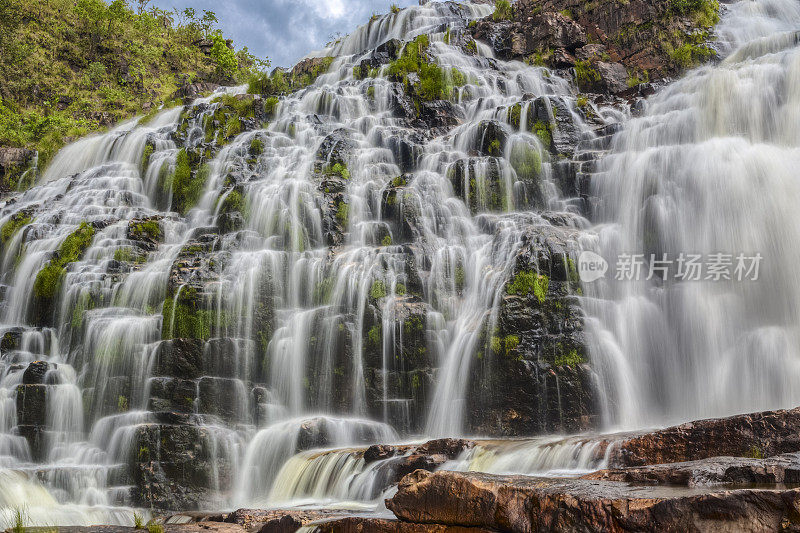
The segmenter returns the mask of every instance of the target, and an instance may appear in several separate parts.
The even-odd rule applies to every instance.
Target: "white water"
[[[136,432],[158,423],[149,407],[164,378],[153,374],[163,332],[159,311],[167,293],[169,271],[184,246],[216,222],[228,172],[247,170],[249,178],[240,184],[248,211],[243,231],[223,237],[211,258],[223,265],[203,304],[226,318],[213,334],[233,346],[223,360],[207,343],[203,353],[205,376],[195,381],[188,402],[200,421],[213,468],[207,506],[343,505],[368,509],[380,505],[384,463],[365,464],[352,450],[318,450],[398,440],[420,430],[431,436],[455,436],[463,433],[468,376],[484,332],[497,321],[497,305],[525,228],[548,223],[534,214],[519,217],[518,179],[508,160],[515,145],[541,153],[544,203],[554,211],[575,211],[569,199],[558,197],[538,137],[503,126],[511,137],[504,157],[475,157],[483,120],[505,120],[507,108],[528,94],[554,96],[575,109],[568,83],[542,69],[492,60],[485,45],[476,58],[444,43],[444,23],[454,32],[492,11],[485,5],[461,9],[434,3],[375,20],[316,56],[341,55],[312,86],[281,100],[274,119],[264,129],[241,134],[209,161],[209,173],[199,205],[184,217],[163,211],[172,198],[157,183],[163,165],[174,167],[178,148],[172,135],[179,127],[183,109],[166,110],[145,127],[128,122],[108,133],[80,141],[59,153],[38,186],[0,208],[0,225],[21,208],[37,205],[33,222],[6,244],[2,258],[4,328],[23,327],[21,347],[0,357],[0,477],[0,513],[9,522],[15,508],[27,506],[31,524],[133,523],[126,464],[136,452]],[[584,244],[605,254],[643,249],[643,231],[654,224],[660,251],[760,251],[765,258],[764,280],[757,285],[706,283],[661,288],[645,283],[599,283],[586,287],[593,362],[600,376],[607,424],[642,427],[678,419],[797,404],[798,340],[793,246],[800,233],[790,214],[797,197],[791,173],[799,159],[800,63],[792,36],[774,34],[800,26],[800,12],[794,2],[773,0],[735,4],[717,31],[731,56],[723,65],[698,69],[650,100],[645,116],[628,122],[594,180],[602,224]],[[397,204],[420,213],[410,247],[381,214],[383,193],[402,170],[391,149],[408,130],[392,113],[392,89],[386,78],[354,80],[353,68],[371,48],[391,38],[406,40],[427,33],[439,64],[460,69],[470,82],[454,100],[465,119],[448,135],[426,142]],[[602,466],[592,442],[554,438],[508,444],[482,444],[446,467],[504,473],[571,475]],[[411,420],[408,398],[389,387],[387,377],[400,370],[403,327],[395,327],[413,274],[408,258],[430,273],[420,282],[427,313],[425,337],[437,370],[424,420]],[[343,127],[355,148],[348,158],[346,235],[330,257],[322,208],[326,201],[313,174],[318,148],[329,133]],[[52,252],[82,221],[99,223],[91,246],[82,260],[70,266],[59,293],[55,328],[36,327],[31,321],[33,282]],[[59,365],[48,380],[46,457],[35,460],[18,426],[15,392],[27,364],[36,359]],[[163,241],[137,268],[117,271],[115,251],[135,246],[125,237],[129,220],[162,214]],[[386,294],[373,303],[382,315],[379,376],[369,375],[362,356],[371,340],[366,330],[374,282],[381,282]],[[477,213],[455,194],[447,173],[457,161],[473,160]],[[188,128],[187,147],[203,142],[203,123],[214,111],[213,97],[193,103],[199,112]],[[483,187],[494,164],[502,177],[502,213],[491,212]],[[272,313],[272,336],[257,337],[265,305]],[[145,170],[138,168],[148,140],[156,147]],[[264,152],[254,159],[247,153],[254,137],[263,142]],[[300,445],[313,427],[321,428],[313,442]],[[94,302],[83,315],[73,309]],[[224,400],[207,401],[208,390]],[[464,287],[455,286],[459,267]]]
[[[588,244],[611,262],[611,276],[619,253],[666,255],[676,261],[680,254],[732,254],[731,281],[602,281],[585,286],[592,339],[591,353],[607,396],[606,416],[609,424],[632,428],[800,405],[800,279],[797,274],[800,234],[795,208],[800,197],[797,170],[800,158],[800,53],[796,35],[800,24],[800,5],[791,1],[771,0],[731,4],[716,31],[728,56],[722,63],[697,69],[648,100],[643,116],[630,120],[615,138],[610,155],[603,160],[592,184],[599,199],[597,238]],[[734,275],[738,254],[763,256],[758,281],[738,281]]]

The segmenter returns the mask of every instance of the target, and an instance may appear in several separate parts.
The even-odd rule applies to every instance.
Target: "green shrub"
[[[540,303],[544,303],[549,286],[549,277],[539,274],[534,271],[520,271],[511,281],[506,288],[507,294],[514,295],[526,296],[533,293]]]
[[[344,229],[348,228],[349,216],[349,205],[343,201],[339,201],[337,208],[336,217]]]
[[[221,31],[216,31],[210,37],[213,45],[210,51],[210,56],[214,61],[216,65],[216,73],[221,78],[233,79],[238,70],[238,62],[235,51],[229,47]]]
[[[326,167],[324,174],[331,176],[338,176],[345,180],[349,180],[351,176],[349,171],[345,165],[341,163],[337,162],[332,166]]]
[[[385,297],[387,295],[385,283],[381,280],[375,280],[372,285],[370,291],[370,298],[373,300],[378,300]]]
[[[578,85],[582,90],[586,89],[590,89],[597,83],[601,81],[601,77],[598,71],[593,68],[588,60],[584,61],[576,60],[575,65],[576,81]]]
[[[513,18],[513,8],[508,0],[495,0],[495,10],[493,14],[493,21],[512,20]]]

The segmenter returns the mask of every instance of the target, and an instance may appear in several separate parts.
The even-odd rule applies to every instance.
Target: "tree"
[[[229,47],[221,31],[217,30],[210,35],[213,45],[210,54],[211,58],[215,61],[217,74],[220,78],[227,79],[233,78],[236,74],[238,69],[238,62],[234,50]]]

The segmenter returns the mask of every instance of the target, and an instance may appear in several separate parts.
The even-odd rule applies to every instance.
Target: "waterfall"
[[[535,130],[535,110],[568,119],[581,146],[594,146],[596,128],[625,114],[592,107],[592,121],[579,109],[569,82],[543,67],[498,60],[481,42],[465,52],[469,22],[492,14],[490,5],[432,2],[376,18],[307,59],[332,58],[329,68],[308,86],[270,103],[236,86],[159,113],[147,123],[135,119],[61,149],[35,187],[1,202],[0,304],[0,524],[11,523],[15,509],[25,506],[35,524],[133,524],[135,508],[149,497],[157,505],[202,508],[320,504],[379,509],[389,462],[366,463],[361,446],[441,436],[464,436],[470,416],[486,402],[469,386],[490,374],[490,355],[511,350],[512,340],[495,337],[509,284],[532,233],[558,233],[566,265],[579,248],[595,251],[613,264],[619,254],[761,254],[763,262],[759,281],[671,282],[601,280],[583,285],[582,307],[606,425],[633,427],[800,403],[800,336],[795,274],[800,227],[790,215],[800,193],[791,176],[800,160],[800,49],[797,44],[800,7],[789,0],[760,0],[729,5],[716,31],[723,62],[696,69],[647,100],[641,114],[627,120],[591,176],[596,203],[589,220],[559,182],[569,158],[556,153]],[[544,475],[572,475],[604,466],[596,439],[553,436],[505,443],[483,441],[444,468]],[[450,88],[441,126],[409,125],[421,111],[403,108],[403,89],[388,79],[385,64],[367,77],[358,74],[376,48],[398,38],[400,50],[422,35]],[[178,472],[191,481],[179,491],[159,491],[158,481]],[[176,178],[191,163],[201,179],[190,187]],[[525,265],[540,291],[538,256]],[[139,493],[144,478],[152,482],[146,497]],[[185,462],[163,466],[171,453]],[[529,388],[546,388],[544,376]]]
[[[800,338],[796,267],[800,234],[794,207],[800,196],[795,173],[800,159],[800,54],[797,30],[800,25],[800,6],[795,2],[771,0],[731,4],[716,31],[725,57],[720,63],[698,68],[649,99],[641,115],[627,122],[593,177],[593,189],[598,199],[596,237],[586,237],[586,247],[598,251],[611,265],[606,279],[585,284],[592,357],[606,393],[608,425],[635,427],[795,406],[800,402]],[[614,274],[622,254],[645,257],[643,269],[647,274],[652,259],[673,261],[665,278],[619,281]],[[717,280],[713,270],[703,270],[699,280],[677,279],[680,256],[696,255],[707,268],[716,258],[726,274]],[[751,258],[761,255],[759,276],[741,276],[754,265],[749,259],[741,270],[740,257]]]

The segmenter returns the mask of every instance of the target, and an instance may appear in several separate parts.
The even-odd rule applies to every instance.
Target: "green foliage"
[[[387,234],[382,240],[381,242],[382,246],[386,247],[387,246],[391,246],[392,244],[392,240],[391,236]]]
[[[490,143],[488,147],[488,153],[493,156],[497,157],[501,155],[501,142],[497,139],[493,139]]]
[[[76,231],[70,234],[62,243],[55,255],[45,267],[38,273],[34,283],[34,292],[37,298],[52,299],[60,288],[62,277],[68,264],[78,261],[86,250],[91,244],[95,231],[93,227],[84,221]]]
[[[395,286],[395,294],[399,296],[403,296],[406,295],[407,291],[405,284],[401,283],[396,283]]]
[[[378,300],[385,297],[387,295],[385,283],[381,280],[375,280],[372,285],[370,291],[370,298],[373,300]]]
[[[147,529],[148,533],[164,533],[165,531],[164,527],[163,526],[152,521],[150,521],[147,525]]]
[[[125,396],[119,395],[118,398],[118,412],[124,412],[128,410],[128,400]]]
[[[396,14],[400,12],[400,9],[398,5],[396,4],[392,4],[390,8],[391,13]]]
[[[12,520],[12,526],[9,530],[13,533],[24,533],[25,529],[25,522],[27,519],[27,512],[25,508],[16,507],[13,509]]]
[[[589,61],[576,60],[575,65],[576,81],[580,89],[589,89],[602,80],[598,71],[594,69]]]
[[[249,152],[251,156],[257,156],[263,153],[264,149],[264,144],[262,140],[258,137],[254,137],[250,145]]]
[[[59,148],[69,140],[107,127],[115,122],[141,113],[145,103],[153,110],[171,100],[181,80],[200,81],[222,81],[219,73],[230,74],[232,50],[216,48],[217,58],[206,56],[196,44],[210,33],[217,19],[212,12],[206,12],[199,20],[194,13],[172,13],[156,8],[134,11],[125,0],[39,0],[34,4],[20,0],[0,0],[0,80],[0,145],[25,147],[39,151],[39,168],[43,168]],[[243,49],[234,55],[239,65],[236,76],[265,64]]]
[[[465,283],[465,271],[463,266],[459,264],[456,266],[454,275],[455,279],[455,284],[456,290],[460,291],[463,290]]]
[[[372,346],[377,348],[381,346],[382,334],[382,330],[380,325],[374,325],[369,329],[367,337],[369,342]]]
[[[224,79],[233,79],[238,70],[238,60],[234,50],[228,46],[226,40],[220,31],[216,31],[210,37],[213,45],[210,51],[210,56],[214,61],[216,65],[216,73],[219,78]]]
[[[140,170],[143,174],[147,169],[149,167],[150,159],[155,150],[154,146],[149,143],[145,146],[141,160],[140,166]]]
[[[144,529],[144,525],[143,516],[140,514],[135,512],[133,515],[135,529]]]
[[[448,80],[448,76],[444,69],[432,62],[428,55],[429,39],[427,35],[422,35],[406,44],[399,58],[390,64],[387,72],[391,78],[401,81],[408,85],[408,74],[416,73],[419,77],[419,85],[416,89],[416,96],[423,101],[430,101],[449,98],[452,92],[453,86]],[[459,72],[461,84],[465,82],[463,75]],[[452,71],[449,77],[454,78]]]
[[[571,351],[559,354],[555,359],[554,364],[556,366],[577,366],[586,363],[585,359],[576,349],[572,349]]]
[[[743,454],[743,457],[755,459],[763,459],[764,455],[763,450],[754,444],[747,452]]]
[[[669,9],[673,14],[683,16],[689,16],[695,22],[702,27],[709,28],[715,25],[719,20],[719,11],[720,7],[717,0],[669,0]]]
[[[494,21],[513,20],[513,8],[508,0],[495,0],[495,10],[492,17]]]
[[[199,200],[201,196],[210,171],[208,165],[203,165],[197,172],[193,173],[189,155],[185,149],[181,149],[178,153],[176,160],[175,169],[171,179],[167,179],[164,183],[164,187],[167,192],[171,188],[173,195],[173,206],[180,214],[186,214]]]
[[[331,176],[338,176],[345,180],[349,180],[351,176],[349,171],[345,165],[341,163],[337,162],[332,166],[327,167],[324,171],[324,174]]]
[[[349,220],[349,206],[345,201],[339,202],[337,207],[336,218],[344,228],[347,228]]]
[[[705,61],[713,56],[714,52],[704,44],[708,38],[708,34],[705,32],[688,36],[686,40],[676,47],[668,44],[665,48],[670,59],[678,66],[682,68],[690,68]]]
[[[549,277],[539,274],[534,271],[523,270],[518,273],[506,287],[507,294],[514,295],[526,296],[533,293],[540,303],[544,303],[549,286]]]
[[[280,100],[276,97],[273,96],[266,99],[264,106],[265,114],[270,118],[274,117]]]
[[[478,50],[477,49],[477,44],[475,40],[473,40],[475,39],[468,41],[465,46],[468,53],[472,55],[477,55]]]
[[[4,246],[12,239],[17,232],[32,221],[32,217],[26,212],[22,211],[13,215],[0,229],[0,240]]]
[[[134,223],[130,228],[130,234],[134,239],[143,240],[151,240],[157,242],[161,240],[163,233],[160,224],[154,220],[146,220],[148,221]]]

